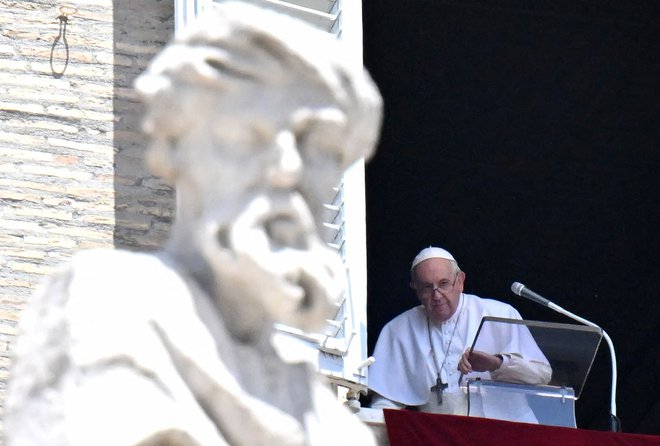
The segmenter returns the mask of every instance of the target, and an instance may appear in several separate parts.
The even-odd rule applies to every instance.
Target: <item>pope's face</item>
[[[177,142],[181,159],[176,182],[182,219],[194,222],[195,244],[215,270],[223,298],[254,312],[262,305],[273,320],[299,326],[317,324],[325,319],[329,304],[339,297],[345,276],[339,258],[319,237],[323,207],[334,195],[333,188],[338,184],[344,167],[350,162],[342,146],[347,124],[345,115],[325,92],[294,79],[289,85],[265,86],[255,83],[233,84],[219,94],[199,95],[200,117]]]
[[[457,309],[464,284],[464,272],[456,272],[449,260],[437,258],[432,258],[423,261],[415,267],[413,279],[411,286],[415,291],[429,318],[437,323],[446,321],[454,314]]]

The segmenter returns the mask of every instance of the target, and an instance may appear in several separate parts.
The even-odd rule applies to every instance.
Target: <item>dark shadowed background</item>
[[[376,157],[367,165],[367,205],[369,297],[369,342],[370,352],[384,323],[417,303],[408,285],[410,261],[420,249],[431,244],[450,249],[467,275],[466,291],[512,303],[526,319],[573,323],[570,319],[512,294],[510,284],[517,280],[570,311],[601,325],[613,340],[618,359],[618,413],[624,432],[660,434],[660,383],[658,379],[660,320],[659,216],[660,66],[660,16],[655,2],[474,1],[470,2],[367,0],[363,2],[365,62],[385,98],[385,117],[382,138]],[[603,341],[583,394],[576,404],[579,428],[608,430],[611,372],[609,351]]]

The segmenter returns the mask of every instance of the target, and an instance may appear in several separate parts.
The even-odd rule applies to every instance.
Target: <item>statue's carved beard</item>
[[[318,330],[337,307],[345,282],[345,271],[337,253],[325,245],[319,236],[307,204],[299,194],[260,195],[243,208],[237,217],[229,222],[207,221],[199,242],[203,255],[213,271],[217,290],[216,300],[221,310],[231,311],[235,330],[242,331],[256,329],[252,325],[268,322],[281,323],[307,331]]]

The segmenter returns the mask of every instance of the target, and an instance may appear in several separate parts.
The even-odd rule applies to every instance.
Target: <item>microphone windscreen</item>
[[[514,282],[511,286],[511,289],[513,293],[519,296],[522,296],[522,291],[525,287],[522,283],[518,282]]]

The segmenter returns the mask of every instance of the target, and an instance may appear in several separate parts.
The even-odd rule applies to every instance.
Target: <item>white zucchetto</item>
[[[448,260],[452,261],[456,261],[451,253],[441,248],[430,246],[420,251],[414,259],[411,266],[411,272],[416,265],[425,260],[432,258],[439,258]]]

